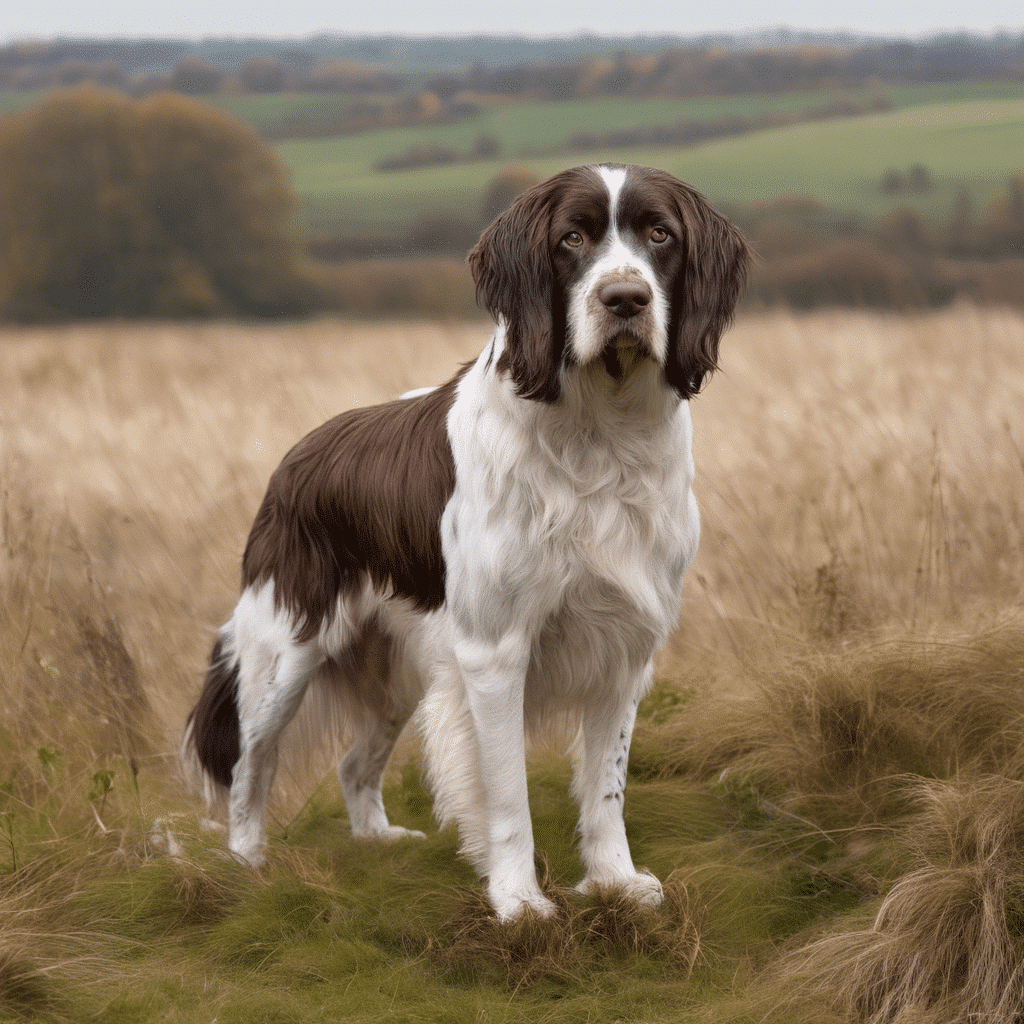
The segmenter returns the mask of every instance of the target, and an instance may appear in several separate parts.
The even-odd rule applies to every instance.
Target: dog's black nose
[[[615,282],[604,285],[598,292],[598,298],[613,314],[624,319],[631,317],[651,302],[653,296],[650,288],[646,282],[633,280]]]

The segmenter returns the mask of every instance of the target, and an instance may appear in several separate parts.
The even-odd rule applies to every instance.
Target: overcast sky
[[[179,0],[148,3],[137,0],[0,0],[0,41],[61,36],[102,37],[305,36],[316,32],[433,34],[482,33],[567,34],[584,30],[608,34],[738,32],[783,26],[813,30],[848,30],[878,34],[920,35],[961,29],[987,33],[1000,29],[1024,31],[1023,0],[968,0],[929,2],[922,0],[835,0],[829,4],[800,0],[735,0],[725,3],[683,3],[661,0],[639,4],[617,0],[595,0],[554,3],[549,0],[497,3],[486,0],[452,0],[434,4],[418,0],[361,0],[355,4],[341,0]]]

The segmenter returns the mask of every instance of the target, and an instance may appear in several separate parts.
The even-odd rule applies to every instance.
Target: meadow
[[[693,405],[703,541],[686,586],[683,615],[636,728],[625,813],[636,860],[667,882],[662,909],[642,915],[609,894],[586,900],[566,894],[579,876],[565,756],[540,750],[530,773],[535,832],[560,919],[502,930],[488,917],[480,884],[457,854],[457,836],[432,824],[416,735],[405,737],[385,789],[393,821],[429,832],[426,841],[383,846],[350,840],[339,790],[327,764],[282,766],[268,866],[257,874],[223,856],[224,838],[180,778],[175,749],[215,632],[235,602],[241,548],[268,475],[296,438],[337,411],[442,380],[486,340],[484,323],[313,321],[290,325],[104,323],[0,332],[0,530],[0,1019],[117,1022],[465,1021],[1004,1022],[1024,1011],[1024,706],[1024,617],[1021,613],[1024,524],[1024,319],[1015,312],[963,306],[905,317],[860,312],[774,313],[741,319],[723,343],[723,368]]]
[[[965,83],[956,85],[891,87],[879,91],[894,103],[891,112],[774,128],[688,147],[620,148],[542,156],[537,151],[562,146],[576,131],[600,131],[768,112],[798,110],[842,99],[862,102],[872,95],[869,90],[693,98],[601,99],[501,105],[487,108],[477,117],[451,125],[396,128],[336,138],[280,141],[276,148],[293,173],[305,229],[313,234],[400,235],[420,218],[474,217],[488,181],[508,162],[523,163],[542,177],[578,163],[605,160],[660,166],[696,186],[716,202],[741,207],[789,196],[807,196],[833,212],[871,223],[897,203],[915,207],[931,223],[946,223],[957,188],[970,188],[979,210],[984,211],[1019,166],[1024,144],[1024,87],[1019,83]],[[372,169],[377,161],[419,146],[448,146],[466,152],[480,133],[491,135],[504,146],[499,159],[381,174]],[[926,193],[895,198],[879,191],[879,182],[889,167],[903,171],[916,162],[930,169],[936,187]]]

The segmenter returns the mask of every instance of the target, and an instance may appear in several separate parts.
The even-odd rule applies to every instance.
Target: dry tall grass
[[[784,966],[795,992],[845,1019],[994,1021],[1022,1002],[1024,876],[1019,875],[1024,665],[1021,602],[1024,518],[1024,317],[965,307],[907,318],[864,313],[774,314],[741,321],[724,341],[723,369],[693,406],[704,539],[686,588],[682,620],[637,736],[633,764],[638,777],[681,780],[735,811],[738,822],[779,821],[827,844],[830,869],[808,868],[810,884],[851,885],[865,902],[860,916],[815,933]],[[297,326],[98,325],[0,332],[0,540],[0,898],[13,923],[0,937],[0,995],[26,1016],[63,1013],[50,976],[73,977],[91,955],[86,922],[64,911],[98,865],[149,863],[168,838],[137,824],[195,804],[178,789],[173,752],[216,628],[235,602],[241,548],[269,473],[299,436],[337,411],[442,380],[487,339],[484,324],[364,325],[326,320]],[[472,906],[449,919],[450,943],[423,947],[444,974],[464,952],[482,976],[574,978],[600,943],[661,958],[684,976],[704,957],[703,916],[715,927],[716,897],[684,871],[676,888],[694,899],[655,921],[633,921],[612,905],[568,911],[560,932],[498,937]],[[212,926],[252,888],[231,869],[176,860],[166,872],[166,928]],[[283,808],[290,818],[309,791],[285,778]],[[93,837],[88,858],[71,859],[68,835]]]
[[[327,321],[287,327],[118,325],[9,331],[0,336],[3,442],[4,718],[12,736],[30,730],[38,743],[64,749],[52,709],[27,710],[60,695],[61,711],[108,721],[91,742],[156,757],[170,749],[213,633],[234,604],[240,550],[267,477],[283,454],[303,433],[340,409],[391,397],[410,387],[439,381],[484,343],[486,326],[420,324],[382,326]],[[1019,315],[968,308],[904,318],[863,313],[777,314],[741,321],[723,345],[723,370],[694,405],[699,490],[704,526],[700,555],[690,577],[672,665],[687,673],[721,666],[719,687],[745,689],[750,659],[805,648],[806,637],[823,650],[869,632],[882,636],[945,621],[964,626],[1020,599],[1024,509],[1024,362]],[[147,734],[140,708],[155,711],[156,732]]]

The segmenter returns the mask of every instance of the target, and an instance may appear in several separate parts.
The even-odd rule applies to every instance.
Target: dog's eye
[[[562,240],[563,243],[569,247],[574,248],[580,247],[584,241],[583,237],[578,231],[573,231],[566,235]]]
[[[651,241],[657,244],[660,244],[665,242],[671,237],[668,231],[664,228],[660,226],[655,226],[651,231],[649,236]]]

